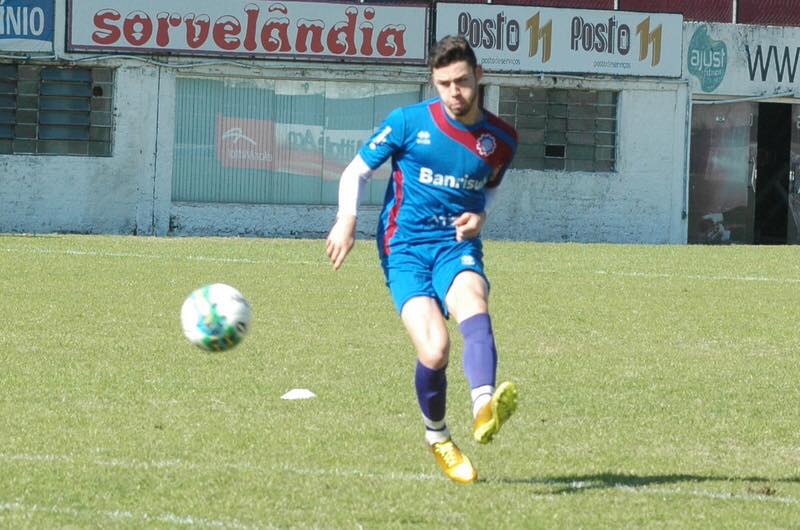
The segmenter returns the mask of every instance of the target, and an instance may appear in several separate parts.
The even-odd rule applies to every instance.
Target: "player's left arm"
[[[512,128],[506,126],[505,131],[507,135],[503,143],[506,147],[501,153],[498,165],[494,169],[484,188],[485,198],[484,211],[478,213],[474,212],[464,212],[453,222],[456,229],[456,241],[463,241],[479,237],[482,228],[486,220],[488,212],[495,198],[497,189],[511,163],[517,148],[517,132]]]
[[[484,211],[479,213],[473,212],[464,212],[453,222],[456,229],[456,241],[462,241],[477,238],[481,231],[496,196],[497,188],[504,172],[505,172],[505,166],[496,170],[484,189],[485,197]]]
[[[471,212],[463,212],[453,223],[456,229],[456,240],[461,241],[473,239],[477,238],[480,234],[481,229],[486,219],[486,212],[484,211],[479,213]]]

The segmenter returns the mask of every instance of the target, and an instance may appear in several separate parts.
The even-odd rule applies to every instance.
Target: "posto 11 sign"
[[[675,77],[681,76],[682,15],[589,10],[539,8],[534,6],[516,6],[457,4],[437,4],[437,39],[449,34],[463,35],[475,49],[478,59],[487,70],[506,71],[568,72]]]

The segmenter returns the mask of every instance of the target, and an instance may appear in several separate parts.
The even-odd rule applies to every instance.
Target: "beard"
[[[476,103],[477,97],[474,97],[470,100],[462,100],[458,101],[453,104],[448,104],[447,107],[453,115],[453,116],[458,117],[464,116],[470,113],[474,108]]]

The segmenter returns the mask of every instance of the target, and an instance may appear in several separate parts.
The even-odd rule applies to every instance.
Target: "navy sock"
[[[435,370],[426,367],[418,360],[416,366],[415,380],[417,396],[420,408],[424,417],[432,422],[441,422],[444,420],[446,408],[446,391],[447,385],[446,372],[446,368]]]
[[[496,382],[497,355],[489,313],[481,313],[468,318],[463,321],[459,325],[464,338],[464,348],[463,361],[464,371],[470,386],[473,389],[484,386],[494,387]]]

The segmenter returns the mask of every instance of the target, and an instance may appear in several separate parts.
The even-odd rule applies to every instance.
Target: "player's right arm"
[[[365,184],[371,176],[372,170],[366,163],[361,156],[357,155],[344,171],[340,180],[339,191],[339,209],[337,215],[337,219],[326,240],[326,252],[335,270],[338,270],[351,250],[355,242],[355,236],[358,204]]]
[[[339,207],[336,221],[326,240],[326,252],[335,270],[339,269],[354,245],[358,208],[363,187],[376,169],[394,154],[403,149],[403,140],[405,128],[405,120],[401,109],[396,109],[386,119],[369,141],[362,147],[357,155],[344,171],[340,180],[339,191]]]

